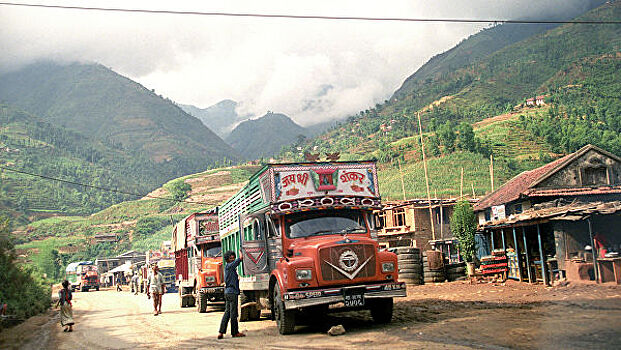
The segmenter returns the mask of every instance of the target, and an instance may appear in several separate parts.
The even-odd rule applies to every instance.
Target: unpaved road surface
[[[31,349],[181,348],[276,349],[302,348],[309,349],[389,349],[438,348],[461,349],[479,348],[496,349],[509,348],[532,349],[619,349],[621,339],[621,287],[612,285],[574,284],[563,287],[548,288],[509,281],[505,284],[470,284],[461,282],[409,287],[407,298],[398,299],[392,324],[380,326],[373,324],[368,311],[330,314],[321,325],[298,327],[296,335],[279,336],[274,322],[267,320],[241,323],[240,328],[248,337],[232,339],[229,334],[224,340],[215,340],[222,312],[216,308],[205,314],[199,314],[193,309],[180,309],[176,294],[165,294],[162,315],[153,316],[151,302],[143,295],[136,296],[126,292],[105,291],[74,294],[75,332],[62,333],[55,310],[30,319],[19,326],[0,332],[0,348]],[[335,337],[326,335],[326,329],[335,324],[342,324],[348,332],[344,335]]]

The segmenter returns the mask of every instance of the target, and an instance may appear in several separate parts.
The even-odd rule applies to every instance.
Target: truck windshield
[[[221,247],[219,246],[215,246],[217,247],[204,247],[203,250],[203,257],[207,258],[211,258],[220,257],[221,255]]]
[[[334,234],[363,233],[367,233],[363,212],[351,210],[317,210],[319,211],[296,213],[285,218],[286,225],[285,230],[288,238],[296,238]]]

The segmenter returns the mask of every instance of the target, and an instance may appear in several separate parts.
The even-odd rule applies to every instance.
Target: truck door
[[[246,216],[242,221],[242,243],[243,265],[244,275],[255,275],[269,272],[266,238],[265,225],[264,218],[259,215],[252,215],[250,216]]]

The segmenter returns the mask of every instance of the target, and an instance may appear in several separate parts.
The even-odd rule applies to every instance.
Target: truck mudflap
[[[343,287],[287,292],[283,294],[285,309],[294,309],[318,305],[338,303],[343,302],[346,307],[364,307],[366,299],[401,297],[406,297],[406,287],[405,282],[393,282],[387,283],[364,285],[356,285]]]

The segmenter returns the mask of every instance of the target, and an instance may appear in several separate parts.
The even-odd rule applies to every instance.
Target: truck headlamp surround
[[[211,283],[215,282],[215,277],[213,276],[205,276],[205,282],[207,283]]]
[[[395,266],[393,262],[385,262],[383,263],[382,264],[382,272],[386,273],[390,272],[394,272],[395,268]]]
[[[296,269],[296,279],[299,280],[311,280],[312,278],[312,270],[310,269]]]

